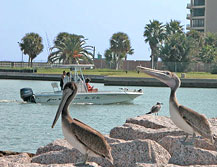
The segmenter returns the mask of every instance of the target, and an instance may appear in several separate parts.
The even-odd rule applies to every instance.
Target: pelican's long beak
[[[171,74],[169,71],[165,71],[157,70],[145,67],[139,66],[137,66],[137,69],[139,69],[143,71],[145,73],[159,80],[164,83],[170,87],[173,87],[174,86],[174,82],[170,79],[172,79]]]
[[[54,127],[59,117],[62,112],[66,102],[69,97],[72,93],[73,90],[69,89],[65,89],[63,92],[63,95],[59,106],[54,120],[52,125],[52,129]]]

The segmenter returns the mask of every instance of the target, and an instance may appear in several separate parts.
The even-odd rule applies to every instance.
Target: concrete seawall
[[[91,78],[91,82],[96,83],[104,83],[105,85],[116,86],[151,86],[160,87],[167,86],[154,78],[144,78],[124,77],[112,77],[93,75],[85,75],[85,77],[87,77]],[[55,74],[45,74],[27,73],[7,72],[0,72],[0,79],[8,79],[27,80],[34,80],[53,81],[59,81],[61,75]],[[201,88],[217,88],[217,79],[181,79],[182,82],[181,87]]]

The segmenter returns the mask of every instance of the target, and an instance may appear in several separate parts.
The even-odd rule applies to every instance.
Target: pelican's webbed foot
[[[183,141],[179,141],[184,145],[194,145],[195,138],[196,136],[194,132],[193,135],[193,136],[191,141],[187,142],[185,141],[187,140],[189,135],[187,134]]]
[[[87,158],[88,158],[88,154],[85,154],[84,159],[84,161],[82,162],[76,163],[75,166],[84,167],[82,166],[86,167],[84,166],[89,166],[89,164],[86,164]]]

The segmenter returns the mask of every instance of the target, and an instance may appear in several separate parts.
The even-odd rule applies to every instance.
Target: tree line
[[[185,33],[182,26],[179,21],[172,20],[164,25],[157,20],[153,20],[148,24],[146,25],[144,33],[145,42],[149,43],[151,50],[151,61],[154,69],[159,58],[160,58],[165,66],[166,66],[168,70],[173,71],[182,72],[188,69],[190,63],[194,63],[199,62],[217,64],[217,34],[213,33],[203,33],[198,31],[192,30]],[[178,66],[175,65],[178,64]]]
[[[159,59],[161,60],[168,70],[181,72],[186,70],[189,68],[189,64],[193,62],[200,62],[217,64],[217,34],[213,33],[203,33],[198,31],[192,30],[185,33],[183,27],[179,21],[172,20],[168,23],[164,24],[156,20],[151,20],[144,28],[144,41],[149,44],[151,51],[150,57],[152,64],[152,68],[156,68],[156,65]],[[93,62],[95,47],[87,44],[87,39],[81,35],[72,34],[65,32],[60,32],[54,40],[53,46],[50,49],[50,55],[48,55],[48,62],[51,63],[75,64],[84,63],[91,63]],[[127,34],[122,32],[118,32],[113,34],[110,40],[110,47],[105,50],[104,56],[109,67],[117,70],[121,68],[122,60],[127,60],[127,55],[134,55],[134,50],[131,46],[130,40]],[[19,45],[21,50],[24,54],[29,56],[29,65],[32,66],[32,62],[35,57],[42,52],[44,47],[42,43],[42,38],[36,33],[27,33],[22,39]],[[177,67],[176,64],[180,64]]]

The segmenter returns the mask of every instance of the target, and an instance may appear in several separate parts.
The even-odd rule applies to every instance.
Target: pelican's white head
[[[65,109],[67,109],[69,105],[74,98],[77,93],[77,87],[75,83],[73,82],[69,82],[64,86],[62,98],[57,111],[54,121],[53,120],[52,128],[54,127],[60,115],[63,111]]]
[[[169,71],[165,71],[157,70],[153,69],[140,66],[137,66],[137,70],[138,69],[155,78],[159,80],[167,85],[172,89],[170,90],[175,90],[180,87],[181,82],[179,78],[176,74]]]

